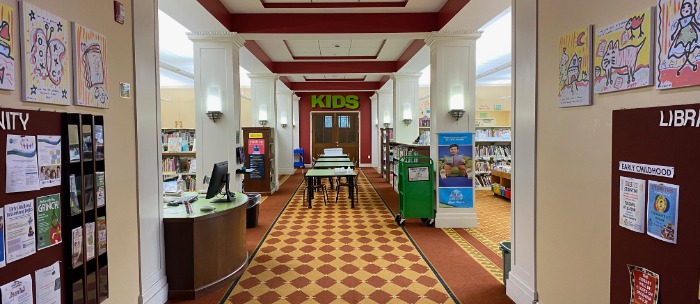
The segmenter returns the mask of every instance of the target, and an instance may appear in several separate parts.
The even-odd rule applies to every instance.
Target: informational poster
[[[567,107],[591,105],[591,87],[590,83],[591,49],[591,26],[586,26],[560,36],[558,48],[560,61],[559,68],[559,92],[558,97],[559,103],[559,107]]]
[[[5,256],[5,242],[4,213],[4,208],[0,207],[0,268],[4,267],[6,265]]]
[[[251,179],[264,179],[265,167],[265,159],[264,155],[254,154],[250,154],[252,155],[248,155],[249,163],[247,168],[254,170],[247,175]]]
[[[654,43],[653,24],[655,17],[653,8],[649,8],[644,10],[636,12],[613,24],[597,29],[594,46],[594,93],[601,93],[611,92],[647,86],[652,85],[652,47]]]
[[[0,90],[15,90],[15,61],[16,55],[15,48],[20,47],[15,42],[14,36],[15,30],[17,24],[14,18],[13,7],[5,4],[0,4]]]
[[[700,22],[697,15],[698,9],[697,1],[687,0],[659,0],[658,11],[656,58],[657,78],[656,85],[658,89],[667,89],[690,86],[700,85],[700,71],[698,71],[698,57],[700,46],[698,39],[700,34]]]
[[[37,153],[36,138],[32,136],[8,135],[7,134],[6,157],[6,192],[10,193],[39,190],[40,188],[37,161]]]
[[[659,284],[660,280],[659,275],[645,268],[632,265],[627,265],[629,270],[631,289],[630,304],[657,304],[659,296]]]
[[[438,153],[439,157],[438,164],[439,175],[438,180],[439,192],[439,208],[473,208],[474,195],[473,182],[473,147],[474,133],[438,133]]]
[[[408,169],[408,180],[409,182],[418,181],[429,181],[430,176],[429,173],[430,167],[411,167],[406,169]]]
[[[38,149],[39,175],[40,186],[41,188],[57,186],[61,185],[61,136],[51,136],[37,135]]]
[[[35,271],[36,289],[36,303],[49,304],[61,304],[61,290],[60,267],[59,261],[55,263],[47,267]]]
[[[660,240],[675,244],[677,243],[678,223],[678,204],[679,186],[677,185],[663,183],[649,180],[647,203],[647,234]]]
[[[8,204],[4,207],[6,227],[6,242],[7,264],[31,255],[36,252],[36,244],[34,210],[34,204],[33,200],[27,200],[21,202]]]
[[[38,250],[43,249],[58,244],[62,242],[61,231],[61,213],[60,194],[55,194],[37,198],[37,231],[38,235],[37,246]]]
[[[95,256],[95,224],[94,222],[90,222],[85,224],[86,246],[86,259],[87,261],[92,260]]]
[[[28,274],[23,277],[5,284],[0,287],[0,290],[2,294],[2,304],[33,304],[32,281],[31,274]]]
[[[620,226],[636,232],[644,233],[645,213],[645,197],[646,193],[645,188],[646,184],[646,180],[643,180],[620,176],[620,205],[619,224]]]
[[[263,139],[248,139],[248,154],[265,154],[265,140]]]
[[[25,1],[19,1],[19,16],[21,20],[21,28],[20,35],[22,42],[23,82],[23,101],[69,105],[73,97],[72,78],[71,34],[69,28],[71,22]]]

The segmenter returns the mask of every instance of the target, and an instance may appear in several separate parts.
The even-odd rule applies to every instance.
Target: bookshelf
[[[243,129],[244,149],[246,157],[246,168],[256,170],[250,173],[245,176],[244,185],[244,191],[248,193],[259,193],[265,195],[269,195],[275,192],[277,188],[275,161],[275,134],[274,129],[267,127],[247,127]]]
[[[406,156],[415,155],[419,155],[423,156],[430,157],[430,146],[428,145],[405,144],[399,143],[394,143],[393,146],[394,151],[391,164],[391,170],[392,178],[390,181],[393,186],[395,191],[398,192],[399,176],[398,167],[400,158]]]
[[[180,175],[185,180],[187,191],[196,191],[196,184],[195,180],[196,174],[196,148],[195,129],[189,128],[165,128],[161,130],[162,158],[162,175],[164,180],[178,178]]]
[[[502,166],[511,166],[511,141],[512,135],[510,126],[498,125],[495,119],[491,118],[476,119],[477,124],[475,134],[475,188],[478,190],[490,190],[494,181],[493,171],[495,167]]]
[[[381,140],[380,155],[381,161],[380,166],[381,170],[381,174],[385,179],[390,180],[390,166],[392,158],[392,154],[391,145],[394,139],[394,135],[393,128],[380,128],[381,136]]]
[[[490,175],[492,186],[492,190],[495,196],[496,195],[510,199],[511,195],[511,180],[510,167],[500,166],[495,169],[491,169],[491,175]]]

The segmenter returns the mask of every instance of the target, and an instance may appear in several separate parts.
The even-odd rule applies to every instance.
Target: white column
[[[225,32],[203,32],[187,34],[194,43],[195,101],[196,144],[197,170],[197,189],[204,189],[202,183],[204,175],[210,176],[214,163],[228,161],[231,180],[231,191],[242,191],[241,175],[235,174],[235,169],[240,166],[237,162],[236,148],[241,146],[240,137],[240,114],[241,109],[240,98],[239,52],[245,41],[237,33]],[[223,113],[222,117],[215,121],[206,116],[208,110],[219,110]]]
[[[513,125],[513,147],[512,162],[518,166],[513,166],[512,176],[511,233],[512,246],[511,251],[511,269],[506,290],[506,294],[517,303],[532,303],[537,300],[536,277],[536,215],[535,211],[536,185],[536,127],[537,66],[537,0],[532,0],[513,1],[513,35],[514,39],[513,70]]]
[[[293,151],[294,147],[293,142],[293,128],[292,123],[293,115],[292,100],[293,92],[288,90],[286,91],[277,91],[277,124],[276,128],[277,132],[277,136],[276,140],[279,153],[275,155],[279,160],[277,170],[280,174],[285,174],[289,175],[294,173],[293,160]]]
[[[161,156],[160,131],[160,102],[158,85],[159,67],[157,53],[153,51],[158,48],[157,26],[158,3],[154,0],[132,2],[133,8],[133,28],[140,30],[133,32],[134,42],[133,46],[134,56],[134,88],[138,88],[134,93],[133,107],[136,111],[136,132],[137,141],[136,150],[138,161],[137,171],[138,177],[138,209],[139,225],[138,252],[140,285],[140,292],[135,302],[146,304],[158,304],[167,302],[168,289],[165,265],[163,211],[161,206],[162,194]],[[126,244],[112,243],[117,246],[131,246],[131,241]]]
[[[372,141],[372,152],[371,156],[372,158],[372,162],[371,166],[376,169],[379,174],[381,172],[379,167],[380,147],[379,137],[380,129],[378,119],[378,97],[376,93],[370,97],[371,105]]]
[[[276,89],[276,81],[278,77],[276,74],[265,73],[267,74],[248,74],[251,81],[251,112],[252,124],[258,127],[265,126],[275,128],[277,119],[275,107]],[[266,125],[261,124],[261,120],[266,120]]]
[[[393,110],[393,91],[389,90],[381,90],[377,91],[378,107],[378,120],[380,128],[384,128],[388,127],[390,128],[394,127]]]
[[[418,123],[417,119],[418,115],[419,85],[419,78],[421,74],[395,73],[392,75],[394,92],[393,101],[394,99],[394,129],[396,142],[409,144],[413,143],[418,135]]]
[[[279,141],[280,139],[277,133],[278,124],[277,122],[276,83],[278,78],[277,74],[265,73],[259,74],[248,74],[251,81],[251,114],[253,125],[263,127],[270,127],[275,135],[274,154],[274,184],[274,189],[271,189],[272,192],[276,191],[279,186]]]
[[[449,132],[474,132],[475,84],[476,73],[475,68],[476,41],[481,35],[480,31],[465,31],[443,31],[431,33],[426,40],[426,44],[430,47],[431,83],[430,91],[431,97],[431,143],[438,143],[437,134]],[[436,227],[441,228],[458,228],[477,227],[477,215],[474,208],[437,208]],[[465,111],[464,116],[458,120],[450,116],[448,112],[453,108],[461,106]],[[431,157],[437,166],[439,157],[437,144],[432,144],[431,149]],[[452,96],[461,96],[454,105],[450,105]]]
[[[296,95],[292,95],[292,110],[293,114],[291,122],[292,126],[293,144],[293,148],[296,148],[295,149],[300,147],[299,134],[299,130],[298,126],[299,122],[299,107],[300,97]],[[304,160],[305,162],[309,160]]]

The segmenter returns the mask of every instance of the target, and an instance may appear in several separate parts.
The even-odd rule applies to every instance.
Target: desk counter
[[[212,203],[201,194],[199,199],[191,204],[195,214],[186,214],[184,205],[173,207],[164,205],[164,232],[166,272],[169,288],[169,299],[194,299],[229,283],[242,274],[247,262],[248,254],[245,247],[247,195],[240,193],[235,193],[234,202]],[[206,212],[199,209],[206,205],[214,206],[215,210]]]

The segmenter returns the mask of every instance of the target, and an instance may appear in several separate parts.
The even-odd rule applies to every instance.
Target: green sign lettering
[[[311,108],[334,109],[340,109],[344,108],[349,109],[355,109],[359,108],[359,97],[356,95],[349,95],[345,96],[339,95],[311,95]]]

